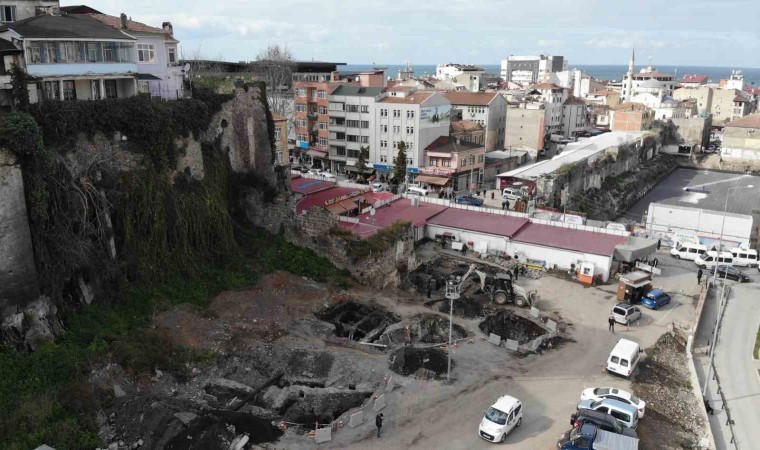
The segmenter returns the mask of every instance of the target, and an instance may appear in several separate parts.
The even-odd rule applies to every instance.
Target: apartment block
[[[373,142],[376,129],[375,123],[376,119],[375,108],[376,101],[382,97],[383,87],[367,87],[351,85],[338,85],[329,96],[328,112],[329,116],[328,128],[329,132],[329,155],[332,171],[337,173],[350,172],[357,172],[356,163],[362,150],[368,163],[371,155],[369,150]],[[372,166],[368,164],[370,171]]]
[[[565,63],[563,56],[532,55],[534,56],[519,56],[511,55],[506,59],[501,61],[501,78],[505,81],[517,83],[523,85],[527,85],[532,83],[549,81],[550,74],[555,72],[564,71]]]
[[[449,101],[453,108],[460,110],[463,120],[472,121],[482,125],[485,129],[485,147],[486,151],[490,151],[504,148],[504,140],[506,113],[506,99],[500,94],[493,92],[447,92],[443,94]]]

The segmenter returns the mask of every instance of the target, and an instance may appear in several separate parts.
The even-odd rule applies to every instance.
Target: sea
[[[719,67],[705,66],[655,66],[660,73],[673,73],[677,79],[681,79],[685,74],[700,74],[707,75],[711,82],[718,82],[722,79],[729,78],[733,70],[741,70],[744,75],[745,85],[760,85],[760,68]],[[614,80],[619,81],[623,79],[628,69],[628,65],[569,65],[567,69],[579,69],[589,74],[597,80]],[[406,66],[402,64],[349,64],[345,66],[339,66],[340,71],[359,71],[371,69],[375,67],[385,67],[387,76],[394,77]],[[416,76],[435,75],[436,65],[413,65],[413,69]],[[500,65],[492,64],[479,65],[489,73],[500,74]],[[637,66],[637,71],[642,67]]]

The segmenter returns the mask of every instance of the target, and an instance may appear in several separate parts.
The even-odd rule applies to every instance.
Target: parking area
[[[616,301],[617,284],[595,287],[585,287],[575,282],[550,276],[520,281],[527,289],[538,289],[541,298],[537,305],[543,314],[559,322],[559,328],[566,339],[555,348],[525,357],[518,357],[483,340],[454,350],[454,376],[456,380],[451,386],[413,383],[404,388],[405,407],[384,409],[385,420],[384,435],[379,440],[370,435],[351,446],[358,448],[488,448],[492,445],[478,437],[478,425],[485,411],[500,395],[507,394],[522,400],[524,411],[522,426],[509,434],[505,442],[513,448],[556,448],[557,437],[569,429],[570,414],[575,411],[582,390],[587,387],[610,386],[631,390],[631,380],[607,374],[604,369],[607,356],[619,338],[635,340],[645,349],[653,345],[671,324],[687,328],[693,319],[699,287],[696,282],[695,272],[681,262],[670,264],[669,257],[664,257],[661,264],[663,275],[655,279],[654,285],[669,292],[674,301],[656,311],[643,308],[643,319],[629,327],[617,325],[614,332],[609,331],[607,319]],[[656,444],[643,442],[640,448],[656,448]],[[658,399],[642,399],[651,402]]]

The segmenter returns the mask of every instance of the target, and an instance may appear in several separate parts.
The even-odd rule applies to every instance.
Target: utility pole
[[[453,325],[453,301],[459,298],[459,285],[453,280],[448,280],[446,286],[445,297],[450,300],[449,325],[449,335],[447,348],[448,352],[447,383],[450,383],[451,363]]]
[[[720,234],[719,239],[718,247],[716,253],[713,277],[713,286],[717,278],[718,267],[718,263],[722,249],[722,242],[724,231],[725,222],[725,218],[727,213],[727,204],[732,190],[745,189],[749,189],[755,187],[752,185],[744,186],[729,188],[727,192],[725,201]]]

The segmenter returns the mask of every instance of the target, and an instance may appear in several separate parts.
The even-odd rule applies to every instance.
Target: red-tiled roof
[[[452,207],[439,214],[428,221],[431,225],[435,225],[491,234],[508,237],[512,237],[515,233],[529,222],[528,219],[491,213],[471,211]]]
[[[632,102],[625,102],[610,109],[617,111],[645,111],[649,109],[646,105],[640,103]]]
[[[760,113],[757,113],[740,118],[730,122],[724,126],[728,127],[749,128],[760,129]]]
[[[308,195],[297,203],[296,212],[299,214],[314,207],[324,207],[327,200],[334,200],[344,196],[350,195],[354,193],[360,194],[363,191],[353,188],[334,187]]]
[[[737,95],[734,99],[733,101],[736,102],[743,103],[748,101],[740,95]]]
[[[708,80],[708,76],[707,75],[699,74],[687,74],[683,76],[682,82],[689,83],[704,83]]]
[[[425,225],[429,219],[442,211],[447,210],[447,206],[424,202],[419,202],[419,206],[412,206],[410,199],[400,199],[376,209],[374,217],[368,213],[362,214],[359,218],[362,223],[373,225],[382,228],[399,221],[410,221],[416,227],[421,227]]]
[[[304,194],[309,194],[331,188],[335,186],[335,183],[323,180],[302,177],[299,175],[291,176],[291,190],[294,192]]]
[[[564,104],[567,105],[585,105],[586,103],[581,99],[577,97],[571,96],[569,96],[567,100],[566,100]]]
[[[172,39],[171,35],[161,28],[150,26],[139,22],[128,20],[127,25],[127,31],[158,34],[162,35],[167,39]],[[104,14],[91,14],[92,17],[112,27],[121,29],[121,21],[119,17],[112,16]]]
[[[749,86],[745,86],[744,89],[744,91],[749,93],[753,95],[760,95],[760,87]]]
[[[468,105],[487,106],[499,94],[494,92],[462,92],[448,91],[443,94],[449,101],[453,105]]]
[[[530,223],[520,229],[514,237],[512,241],[558,248],[577,252],[608,256],[612,255],[616,246],[627,243],[628,238],[624,236],[574,229],[534,223]]]

